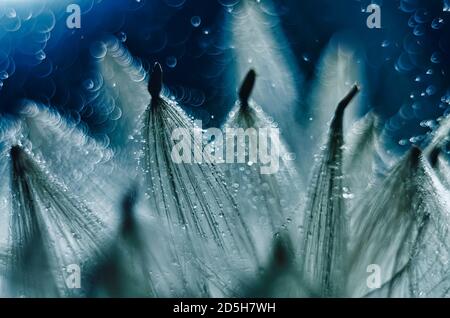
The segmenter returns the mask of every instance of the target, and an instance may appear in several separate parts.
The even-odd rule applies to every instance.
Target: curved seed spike
[[[248,106],[248,101],[252,93],[255,83],[256,77],[256,73],[252,68],[247,74],[240,88],[239,93],[238,92],[240,102],[243,107]]]
[[[334,135],[338,134],[342,134],[343,126],[343,119],[345,110],[350,103],[359,92],[360,91],[359,87],[355,84],[349,92],[339,103],[336,109],[331,125],[331,134]]]
[[[162,88],[163,77],[163,73],[161,65],[157,62],[154,65],[150,79],[148,83],[148,90],[153,100],[154,99],[159,99]]]
[[[347,254],[347,223],[345,217],[345,209],[342,175],[343,152],[341,148],[344,144],[343,133],[343,123],[344,111],[359,91],[359,87],[355,85],[345,97],[339,103],[332,121],[327,141],[320,160],[316,166],[311,187],[308,192],[305,219],[305,234],[303,239],[302,254],[301,258],[303,263],[305,277],[309,283],[314,284],[320,295],[328,297],[341,295],[346,292],[342,287],[344,283],[342,275],[345,265],[345,254]]]
[[[433,148],[429,155],[428,159],[430,163],[433,168],[437,168],[436,167],[438,163],[439,156],[442,150],[440,146],[437,146]]]

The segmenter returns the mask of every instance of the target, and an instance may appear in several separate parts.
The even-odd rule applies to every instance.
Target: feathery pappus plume
[[[121,164],[134,164],[134,160],[129,160],[130,145],[133,151],[137,151],[133,142],[142,126],[141,117],[145,110],[148,104],[148,93],[147,86],[148,74],[143,62],[131,55],[124,45],[116,37],[108,36],[103,40],[107,48],[106,56],[97,62],[98,73],[96,76],[102,78],[103,86],[99,88],[88,89],[88,99],[95,109],[111,113],[110,119],[113,129],[106,132],[109,138],[111,148],[116,152],[116,157],[120,157]]]
[[[372,112],[370,112],[355,123],[347,136],[344,149],[343,166],[344,175],[346,175],[344,191],[344,196],[348,201],[350,206],[354,204],[361,195],[381,178],[382,173],[381,169],[385,166],[379,167],[384,163],[379,155],[380,147],[378,139],[380,130],[377,115]]]
[[[201,260],[200,263],[207,261],[200,256],[215,252],[215,258],[211,254],[206,258],[213,259],[221,256],[223,258],[216,261],[216,266],[226,264],[228,260],[244,257],[249,265],[256,261],[255,244],[239,210],[230,190],[230,185],[225,181],[223,173],[203,151],[203,142],[193,137],[192,130],[198,129],[193,122],[176,103],[168,100],[161,95],[162,83],[162,67],[156,62],[147,87],[151,97],[151,102],[144,114],[144,124],[142,136],[144,142],[142,163],[145,177],[147,195],[153,210],[169,225],[173,236],[181,235],[185,239],[184,248]],[[173,136],[180,138],[176,132],[182,133],[180,142],[184,147],[180,154],[177,150]],[[173,158],[173,151],[187,160],[176,164]],[[202,158],[197,157],[200,152]]]
[[[280,135],[277,124],[270,120],[259,105],[255,104],[250,98],[255,84],[256,74],[254,70],[250,70],[247,74],[238,93],[239,98],[231,112],[224,126],[226,137],[225,145],[228,159],[228,153],[232,151],[234,164],[227,169],[227,174],[233,185],[239,208],[244,211],[243,216],[248,227],[252,232],[258,245],[259,255],[265,257],[272,244],[273,236],[294,220],[294,209],[299,208],[300,179],[293,164],[288,160],[292,160]]]
[[[11,190],[12,206],[10,226],[10,239],[11,245],[8,268],[12,295],[29,297],[70,296],[73,292],[66,283],[64,269],[73,264],[80,266],[88,259],[100,257],[104,226],[87,205],[68,193],[68,189],[47,173],[44,166],[36,160],[20,146],[13,146],[10,151],[11,167]]]
[[[114,171],[111,166],[103,170],[112,156],[106,149],[90,139],[84,131],[78,129],[76,124],[64,119],[57,113],[29,101],[21,113],[21,121],[15,120],[15,129],[7,138],[2,140],[2,166],[10,181],[3,191],[7,200],[8,222],[7,253],[8,257],[6,279],[9,290],[5,294],[19,296],[81,296],[85,290],[69,288],[66,279],[74,265],[88,272],[96,262],[101,260],[103,254],[102,247],[108,239],[109,230],[114,223],[113,209],[114,205],[105,193],[114,187],[107,188],[108,175]]]
[[[116,198],[120,198],[124,187],[128,187],[134,177],[133,171],[125,171],[115,160],[115,152],[109,148],[109,139],[106,135],[100,141],[90,137],[90,132],[86,125],[78,120],[63,117],[55,110],[38,104],[32,101],[25,101],[23,108],[20,112],[22,129],[19,138],[19,142],[31,149],[34,155],[46,164],[58,178],[68,186],[74,194],[95,205],[96,210],[101,212],[101,217],[114,228],[118,217],[115,209],[119,203]]]
[[[345,204],[343,185],[343,123],[344,111],[359,91],[359,88],[355,85],[347,95],[338,105],[331,123],[327,142],[317,163],[307,198],[304,221],[302,225],[301,250],[299,260],[302,264],[304,279],[311,284],[319,295],[327,297],[343,295],[343,286],[345,282],[345,267],[344,263],[346,259],[347,230]]]
[[[396,164],[383,182],[367,192],[352,212],[356,216],[353,222],[354,231],[352,242],[351,270],[355,278],[350,285],[356,296],[395,297],[447,297],[450,290],[450,270],[448,266],[450,238],[449,233],[449,193],[442,185],[419,148],[413,147],[400,162]],[[382,285],[380,289],[372,291],[359,281],[369,264],[377,264],[382,270]]]

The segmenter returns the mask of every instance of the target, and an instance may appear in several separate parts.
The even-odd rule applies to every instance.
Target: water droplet
[[[429,96],[433,95],[435,94],[437,90],[435,86],[433,85],[431,85],[427,87],[426,92]]]
[[[425,34],[426,27],[424,26],[426,25],[420,24],[418,25],[414,28],[413,34],[416,36],[421,36]]]
[[[443,11],[448,12],[450,12],[450,1],[448,0],[444,0],[443,9]]]
[[[120,32],[118,35],[119,40],[122,42],[126,42],[127,38],[127,34],[124,32]]]
[[[168,67],[172,68],[176,67],[177,63],[178,62],[176,57],[172,56],[170,56],[166,58],[166,63]]]
[[[92,57],[99,59],[101,59],[105,57],[107,53],[107,48],[106,44],[100,41],[95,41],[97,42],[92,43],[89,50]]]
[[[94,88],[94,83],[91,79],[87,79],[89,80],[85,80],[83,83],[84,88],[85,86],[85,89],[90,90]]]
[[[35,56],[36,56],[36,57],[39,61],[43,61],[46,57],[46,55],[44,51],[40,50],[40,52],[39,50]]]
[[[437,51],[433,53],[430,60],[434,63],[437,64],[441,63],[442,57],[442,53],[438,51]]]
[[[196,28],[200,26],[202,21],[201,22],[201,18],[198,16],[194,16],[191,18],[191,22],[192,26],[196,27]]]
[[[444,25],[444,20],[441,18],[438,17],[436,18],[432,21],[432,28],[435,29],[441,29]]]

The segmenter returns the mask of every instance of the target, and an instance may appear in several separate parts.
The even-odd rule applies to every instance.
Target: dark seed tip
[[[23,152],[23,150],[19,145],[15,145],[11,147],[10,151],[10,155],[13,160],[17,160],[18,159],[22,156]]]
[[[256,73],[252,68],[247,74],[243,81],[243,82],[239,91],[239,100],[242,106],[247,106],[248,104],[249,99],[251,95],[255,84],[256,77]]]
[[[418,147],[419,146],[413,145],[410,151],[410,154],[412,162],[415,165],[417,165],[422,154],[422,150]]]
[[[359,92],[360,90],[359,86],[356,84],[354,84],[354,85],[352,88],[343,99],[339,102],[337,111],[342,111],[346,108]]]
[[[156,99],[159,98],[162,88],[163,77],[163,73],[161,65],[157,62],[154,65],[148,84],[148,90],[152,98]]]

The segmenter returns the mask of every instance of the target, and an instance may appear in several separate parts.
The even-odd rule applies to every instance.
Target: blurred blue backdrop
[[[230,39],[230,28],[227,22],[228,16],[236,14],[244,1],[257,1],[263,15],[277,18],[270,27],[276,28],[285,34],[289,48],[295,58],[291,61],[300,72],[305,85],[298,88],[301,96],[314,78],[316,66],[325,47],[334,34],[339,33],[351,38],[364,51],[362,63],[367,77],[366,92],[369,109],[374,109],[382,118],[385,132],[397,146],[406,148],[411,142],[419,143],[424,134],[436,125],[435,119],[450,111],[450,59],[450,0],[275,0],[271,2],[264,0],[1,0],[0,5],[0,113],[16,113],[22,98],[32,99],[56,107],[62,112],[85,121],[94,128],[103,122],[92,114],[86,92],[94,84],[92,80],[95,60],[103,58],[106,48],[103,40],[106,35],[115,35],[135,57],[142,59],[147,70],[155,60],[163,63],[166,84],[171,87],[175,98],[181,100],[188,111],[212,125],[220,125],[233,103],[238,82],[235,76],[236,45],[252,45],[252,43],[237,43]],[[382,9],[382,29],[369,29],[366,25],[367,13],[364,9],[371,3],[378,3]],[[69,29],[66,25],[66,6],[72,3],[78,3],[82,10],[81,29]],[[295,114],[301,120],[302,112]]]

